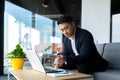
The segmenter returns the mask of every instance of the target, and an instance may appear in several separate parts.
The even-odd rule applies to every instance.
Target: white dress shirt
[[[79,55],[76,49],[75,44],[75,39],[69,39],[71,40],[71,44],[73,51],[77,57],[78,54]]]
[[[75,35],[76,29],[73,36],[69,38],[71,40],[71,44],[73,51],[77,57],[77,55],[79,55],[75,46]]]

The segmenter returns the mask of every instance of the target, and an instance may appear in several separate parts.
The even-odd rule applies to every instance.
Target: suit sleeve
[[[67,56],[67,61],[69,65],[78,64],[86,63],[87,62],[92,59],[93,56],[94,58],[94,54],[96,50],[96,49],[93,39],[92,35],[91,34],[88,34],[84,35],[82,39],[78,39],[78,45],[77,43],[78,47],[77,45],[77,50],[79,54],[78,56]],[[80,41],[80,45],[79,43]]]

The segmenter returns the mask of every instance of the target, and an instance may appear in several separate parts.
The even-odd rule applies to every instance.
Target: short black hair
[[[58,20],[57,23],[58,25],[65,22],[70,23],[75,20],[70,16],[68,15],[63,15],[65,16],[61,16]]]

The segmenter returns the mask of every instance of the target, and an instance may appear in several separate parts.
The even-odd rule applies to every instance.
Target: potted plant
[[[15,49],[9,53],[7,54],[6,58],[11,60],[12,65],[13,69],[22,69],[24,64],[24,58],[26,58],[26,54],[24,53],[22,48],[21,48],[20,44],[17,44]]]

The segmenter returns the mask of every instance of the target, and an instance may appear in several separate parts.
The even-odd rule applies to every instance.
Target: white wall
[[[82,0],[82,18],[81,27],[90,31],[93,35],[95,43],[107,43],[109,42],[110,32],[110,6],[111,0]]]

